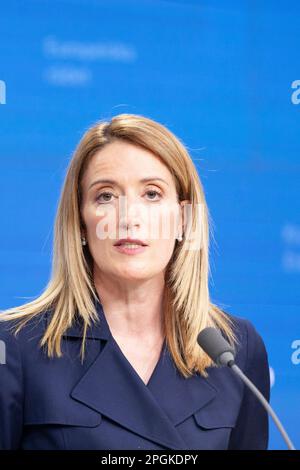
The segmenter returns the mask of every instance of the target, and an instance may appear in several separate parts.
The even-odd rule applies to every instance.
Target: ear
[[[183,200],[179,202],[180,206],[180,224],[178,228],[178,232],[183,236],[186,226],[185,206],[192,203],[191,202],[190,200]]]
[[[87,236],[86,227],[83,225],[81,225],[80,228],[80,236],[86,238],[87,238]]]
[[[80,212],[79,217],[80,231],[82,236],[86,236],[86,226],[82,215]]]

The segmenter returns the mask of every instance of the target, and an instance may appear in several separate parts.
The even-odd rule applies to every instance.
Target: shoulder
[[[5,311],[0,312],[0,340],[3,347],[4,344],[6,348],[15,348],[23,350],[28,346],[40,340],[45,331],[46,323],[48,317],[49,311],[47,310],[41,312],[33,317],[26,319],[26,323],[21,326],[25,319],[25,317],[16,319],[12,317],[11,319],[5,319],[1,318],[2,314],[5,314]]]
[[[239,340],[246,341],[248,347],[252,343],[264,343],[263,339],[258,329],[254,326],[253,322],[246,318],[241,316],[237,316],[227,312],[224,312],[230,320],[231,320],[234,332]]]
[[[268,365],[268,355],[264,339],[254,324],[248,319],[244,317],[231,314],[227,312],[223,312],[228,316],[232,323],[233,330],[237,338],[236,353],[236,362],[243,366],[243,369],[249,372],[253,367],[258,367],[266,368]]]

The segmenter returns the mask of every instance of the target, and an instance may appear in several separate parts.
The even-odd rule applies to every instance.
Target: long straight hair
[[[166,166],[173,175],[179,200],[190,200],[192,212],[190,230],[201,238],[201,249],[187,249],[188,240],[185,233],[183,242],[176,241],[173,253],[165,272],[165,285],[163,301],[164,323],[167,345],[176,366],[185,378],[197,373],[207,376],[206,368],[214,365],[212,361],[197,343],[197,336],[201,330],[208,326],[218,327],[224,334],[234,348],[236,340],[231,317],[219,307],[210,301],[209,290],[209,239],[211,232],[211,219],[206,202],[203,187],[196,169],[185,145],[165,126],[147,117],[131,114],[119,114],[109,121],[101,120],[86,131],[77,146],[68,166],[58,205],[54,228],[52,270],[49,282],[41,295],[35,299],[20,306],[2,311],[0,317],[1,321],[17,320],[17,326],[13,327],[15,335],[32,318],[51,309],[51,320],[40,342],[41,347],[46,346],[48,357],[62,357],[61,343],[63,334],[73,323],[77,316],[83,321],[83,337],[81,347],[81,359],[84,360],[87,329],[98,317],[94,302],[98,297],[93,280],[93,261],[88,246],[81,246],[81,231],[84,226],[81,215],[82,191],[82,178],[93,155],[114,140],[123,140],[142,147],[156,155]],[[201,217],[196,207],[202,207]]]

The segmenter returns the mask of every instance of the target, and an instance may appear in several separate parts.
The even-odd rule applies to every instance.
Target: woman
[[[196,342],[198,333],[207,326],[217,327],[236,350],[236,362],[269,400],[269,372],[267,355],[263,341],[250,322],[224,312],[210,301],[208,288],[209,266],[209,215],[202,186],[195,167],[184,145],[167,128],[152,120],[138,115],[122,114],[107,122],[100,122],[87,130],[80,142],[69,165],[59,204],[55,227],[53,266],[51,279],[45,291],[36,300],[1,313],[0,338],[5,346],[6,360],[1,366],[0,385],[0,448],[9,449],[266,449],[268,444],[268,417],[258,401],[228,369],[216,367]]]

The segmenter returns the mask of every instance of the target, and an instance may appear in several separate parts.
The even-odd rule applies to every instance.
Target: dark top
[[[80,355],[82,332],[80,324],[75,324],[63,334],[62,345],[63,357],[50,359],[38,344],[50,319],[50,311],[46,311],[37,318],[31,319],[16,337],[7,329],[11,322],[0,322],[1,350],[6,352],[6,359],[0,366],[0,449],[52,450],[85,449],[105,450],[122,449],[179,449],[183,450],[218,449],[266,449],[268,445],[268,417],[260,403],[229,368],[210,367],[208,379],[196,374],[186,380],[177,370],[165,342],[159,359],[149,381],[146,385],[131,365],[112,336],[101,305],[97,300],[96,304],[100,321],[89,329],[86,342],[86,356],[82,365]],[[268,360],[263,340],[249,321],[230,315],[233,320],[240,343],[235,361],[269,401],[270,388]]]

